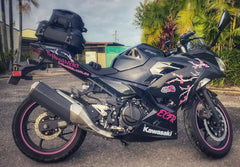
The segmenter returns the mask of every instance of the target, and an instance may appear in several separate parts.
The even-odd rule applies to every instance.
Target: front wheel
[[[82,130],[75,125],[70,124],[61,119],[44,108],[43,108],[29,97],[27,97],[19,107],[16,112],[13,120],[12,129],[14,140],[19,149],[26,155],[31,158],[38,161],[47,162],[59,161],[69,156],[75,152],[81,145],[86,135],[86,132]]]
[[[219,117],[219,121],[217,122],[213,118],[212,113],[206,103],[205,99],[200,100],[196,100],[196,101],[192,107],[184,112],[184,121],[186,130],[189,138],[194,145],[203,152],[207,155],[216,158],[220,158],[226,155],[230,151],[232,144],[233,136],[232,131],[232,127],[230,119],[226,110],[222,104],[217,98],[212,99]]]

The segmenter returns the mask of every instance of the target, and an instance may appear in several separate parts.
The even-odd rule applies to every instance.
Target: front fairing
[[[207,63],[210,67],[211,68],[206,69],[205,77],[206,74],[209,79],[214,79],[224,77],[224,73],[220,70],[219,66],[216,60],[216,57],[218,57],[218,55],[214,53],[211,49],[206,46],[200,48],[196,48],[185,53],[183,55],[192,59],[199,59]]]
[[[196,54],[194,58],[185,54],[181,54],[177,55],[173,55],[164,60],[167,62],[160,62],[158,63],[178,64],[178,70],[176,66],[174,71],[164,75],[153,83],[148,86],[147,92],[151,94],[155,98],[157,102],[171,108],[175,111],[177,111],[180,105],[188,101],[196,91],[197,86],[202,79],[207,78],[211,80],[217,78],[225,76],[219,69],[214,61],[209,62],[201,59],[196,56]]]

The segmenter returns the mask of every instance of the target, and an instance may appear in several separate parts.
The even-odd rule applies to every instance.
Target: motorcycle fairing
[[[154,125],[151,123],[147,123],[149,122],[142,121],[142,122],[132,133],[121,135],[116,136],[117,139],[119,139],[127,141],[143,141],[147,142],[156,140],[169,139],[177,139],[177,129],[173,130],[166,128],[161,127],[158,125]],[[156,124],[158,120],[155,120]]]
[[[111,67],[116,69],[119,71],[124,71],[132,69],[143,65],[150,59],[155,57],[160,58],[164,58],[164,56],[163,52],[147,44],[143,44],[143,43],[128,49],[125,51],[119,54],[113,61]]]
[[[106,92],[114,97],[118,98],[126,96],[128,97],[135,96],[142,97],[146,102],[152,106],[153,110],[144,118],[130,136],[134,136],[138,133],[146,139],[155,138],[155,139],[164,138],[173,139],[177,137],[177,120],[171,121],[172,120],[169,116],[176,118],[177,116],[177,111],[182,103],[186,101],[197,79],[203,72],[209,66],[199,59],[194,60],[178,55],[167,57],[160,56],[156,53],[152,52],[151,48],[145,46],[142,48],[136,47],[135,50],[138,50],[142,57],[145,57],[143,63],[130,69],[120,71],[113,66],[109,68],[98,70],[93,69],[91,66],[84,64],[73,59],[70,53],[58,47],[38,44],[33,44],[33,46],[41,56],[54,62],[60,65],[71,73],[83,80],[87,79],[90,80],[100,87]],[[160,64],[161,68],[157,74],[157,72],[153,73],[156,63]],[[123,63],[125,59],[121,59],[122,55],[121,55],[115,59],[121,58],[120,59]],[[148,55],[141,52],[150,53],[153,53]],[[164,112],[164,116],[159,112]],[[115,65],[118,60],[115,60]]]
[[[198,58],[199,59],[207,62],[212,64],[216,64],[217,66],[217,63],[215,57],[219,57],[215,54],[217,53],[215,53],[209,49],[204,47],[200,48],[196,48],[192,50],[190,50],[186,53],[183,53],[183,55],[188,57],[192,59]]]
[[[175,111],[177,111],[180,105],[188,100],[190,93],[195,87],[199,77],[203,74],[204,70],[210,66],[206,64],[206,63],[199,59],[197,59],[193,60],[179,55],[180,56],[173,57],[175,56],[170,56],[167,63],[176,62],[180,65],[185,67],[184,68],[180,68],[177,70],[169,73],[160,78],[150,85],[149,85],[147,90],[158,102],[163,104],[171,108]]]

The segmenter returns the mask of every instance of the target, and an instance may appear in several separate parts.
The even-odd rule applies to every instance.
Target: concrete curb
[[[240,87],[232,86],[234,87],[225,87],[223,88],[217,87],[210,85],[211,86],[207,86],[207,88],[216,93],[219,94],[233,95],[240,96]]]
[[[34,77],[49,77],[61,75],[66,75],[70,74],[66,71],[67,72],[63,72],[49,73],[33,73],[29,75],[32,75]]]

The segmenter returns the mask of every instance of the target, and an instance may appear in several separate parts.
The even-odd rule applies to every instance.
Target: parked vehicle
[[[96,63],[85,64],[74,59],[74,47],[68,48],[71,44],[71,38],[65,44],[62,40],[57,42],[41,35],[41,41],[31,44],[33,50],[37,52],[42,59],[36,60],[29,60],[27,65],[18,65],[8,83],[17,84],[20,79],[32,79],[26,74],[37,69],[45,69],[45,65],[50,62],[61,66],[84,82],[82,90],[74,89],[70,92],[54,89],[42,82],[36,82],[32,85],[28,96],[17,109],[12,123],[13,136],[17,147],[27,156],[38,161],[50,162],[64,159],[74,153],[82,144],[87,132],[93,133],[109,139],[118,139],[124,143],[136,141],[151,141],[165,139],[177,139],[178,134],[177,127],[177,113],[183,111],[185,127],[189,138],[196,147],[209,156],[217,158],[225,156],[231,149],[233,137],[232,126],[227,112],[221,102],[217,99],[217,95],[206,88],[207,84],[216,78],[224,77],[225,65],[217,55],[211,51],[211,47],[215,45],[220,33],[228,25],[230,18],[227,10],[222,16],[218,26],[219,32],[216,38],[210,46],[205,45],[203,41],[191,31],[182,35],[175,51],[166,53],[146,44],[140,44],[124,51],[116,57],[109,68],[103,68]],[[71,19],[76,17],[62,18],[62,23],[71,23]],[[58,30],[62,32],[69,31],[69,27]],[[55,25],[50,25],[55,32]],[[82,51],[82,47],[76,50]]]

